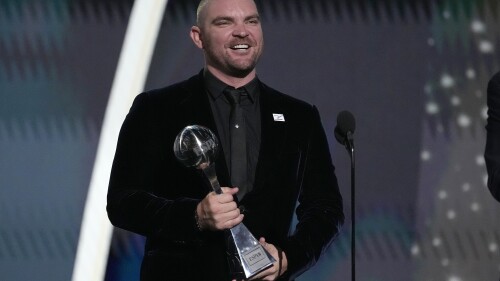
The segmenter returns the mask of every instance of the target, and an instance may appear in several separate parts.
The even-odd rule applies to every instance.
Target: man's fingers
[[[200,216],[209,227],[214,230],[219,230],[231,228],[236,225],[242,222],[243,216],[238,208],[233,196],[238,192],[238,188],[222,187],[223,193],[218,195],[214,192],[209,193],[201,202],[201,207],[202,213]]]
[[[230,187],[222,187],[223,194],[229,194],[233,195],[237,193],[239,190],[239,188],[237,187],[232,188]]]
[[[265,239],[264,237],[260,237],[259,242],[270,254],[274,254],[273,253],[275,249],[275,248],[272,244],[268,244]]]
[[[237,225],[243,221],[244,217],[244,215],[243,214],[239,214],[236,218],[226,221],[226,225],[224,225],[228,228],[231,228]]]
[[[235,195],[238,191],[240,189],[236,188],[222,187],[223,193],[221,194],[216,194],[215,192],[211,192],[208,197],[215,199],[220,203],[226,203],[234,201],[233,195]]]
[[[220,229],[231,228],[236,225],[242,222],[243,218],[244,218],[243,214],[239,214],[239,210],[234,211],[214,216],[215,223],[217,228]]]
[[[232,197],[230,200],[226,198],[226,200],[223,199],[225,198],[210,198],[208,199],[208,203],[206,206],[205,211],[210,213],[215,214],[225,213],[233,211],[238,210],[236,202],[232,201]]]
[[[234,200],[233,195],[229,194],[222,194],[214,196],[214,199],[218,202],[222,204],[233,202],[234,202]]]
[[[205,214],[204,219],[209,223],[216,229],[225,229],[230,228],[238,224],[243,220],[243,216],[238,208],[234,207],[230,210],[221,210],[226,208],[219,204],[216,211],[209,209],[205,210]]]

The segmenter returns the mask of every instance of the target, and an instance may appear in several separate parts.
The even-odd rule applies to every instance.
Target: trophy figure
[[[174,143],[174,154],[181,163],[187,167],[193,167],[201,170],[216,194],[221,194],[222,190],[219,183],[216,175],[215,164],[214,162],[218,153],[218,141],[214,133],[209,129],[205,127],[197,125],[191,125],[186,127],[178,134]],[[242,222],[230,229],[231,236],[238,254],[239,259],[238,263],[240,264],[247,279],[266,269],[272,266],[275,260],[262,246],[246,227]]]

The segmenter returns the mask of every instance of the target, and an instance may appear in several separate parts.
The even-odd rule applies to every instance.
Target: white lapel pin
[[[279,122],[285,122],[285,119],[283,114],[279,114],[273,113],[273,115],[274,121]]]

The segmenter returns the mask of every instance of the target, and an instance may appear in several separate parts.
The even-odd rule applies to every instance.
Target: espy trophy
[[[208,128],[198,125],[191,125],[184,128],[176,137],[173,148],[175,155],[180,162],[187,167],[192,167],[202,170],[209,183],[216,194],[221,194],[222,190],[219,183],[216,175],[215,164],[214,162],[217,156],[219,148],[218,140],[213,132]],[[242,222],[230,229],[233,240],[238,253],[239,259],[238,263],[242,266],[246,278],[249,278],[270,267],[275,260],[262,246]]]

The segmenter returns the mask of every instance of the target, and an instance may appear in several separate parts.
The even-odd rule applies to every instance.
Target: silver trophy
[[[175,156],[181,163],[187,167],[192,167],[202,170],[215,193],[221,194],[222,190],[219,183],[216,175],[215,164],[214,162],[218,154],[218,141],[214,133],[209,129],[205,127],[197,125],[191,125],[186,127],[177,135],[173,148]],[[239,257],[239,261],[247,279],[270,267],[276,261],[261,245],[242,222],[230,229],[230,231]]]

